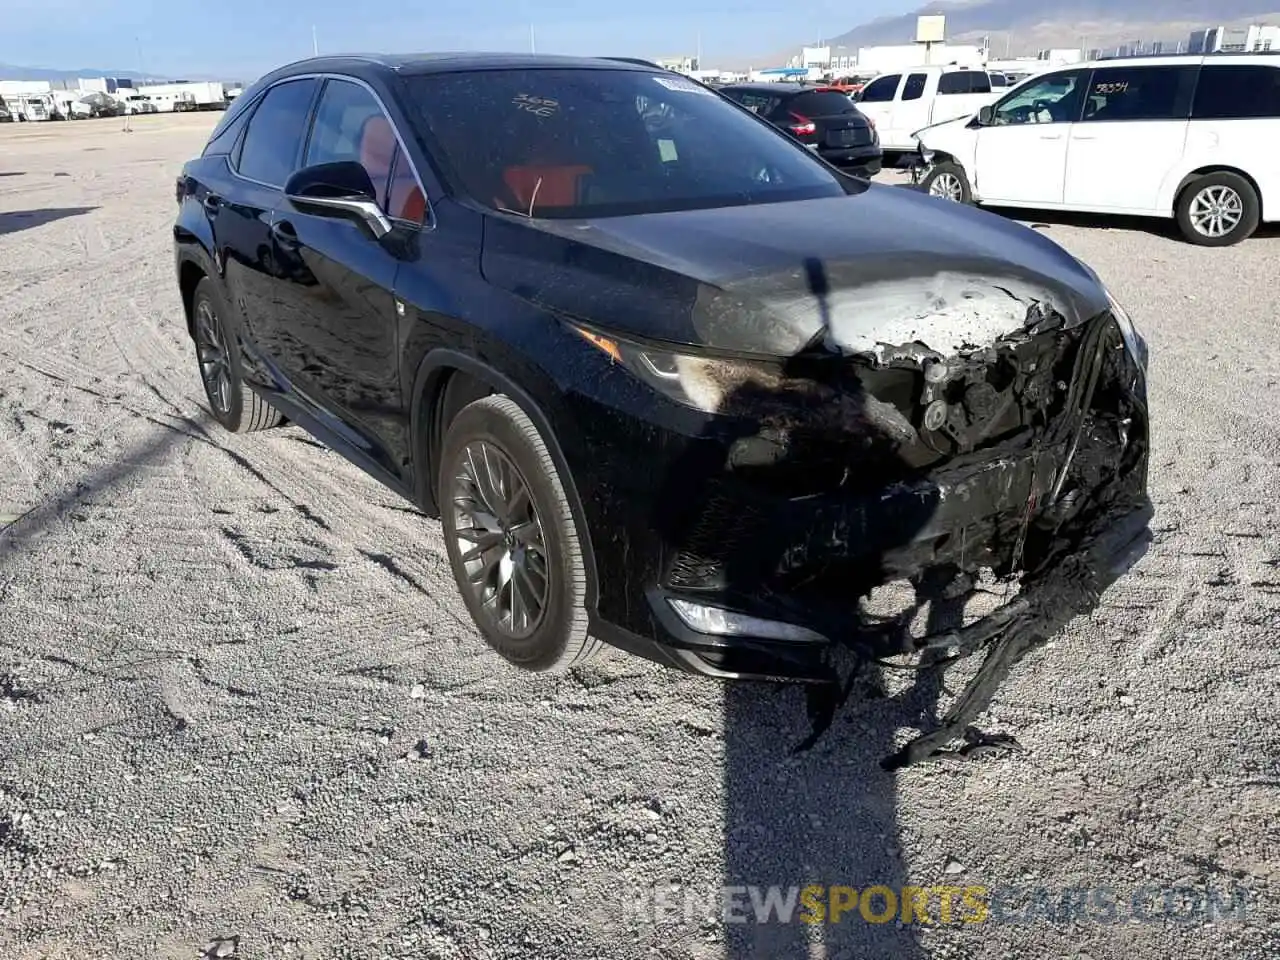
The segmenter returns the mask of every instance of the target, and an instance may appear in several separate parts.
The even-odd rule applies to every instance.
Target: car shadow
[[[1034,228],[1049,228],[1055,226],[1066,226],[1097,230],[1116,230],[1139,231],[1179,242],[1186,242],[1175,220],[1168,218],[1161,218],[1097,214],[1023,208],[1009,208],[985,204],[981,208]],[[1280,223],[1260,224],[1255,237],[1280,237]]]
[[[665,503],[678,494],[686,510],[662,533],[670,543],[696,543],[701,569],[714,569],[726,594],[787,596],[787,602],[802,606],[832,643],[813,677],[823,683],[726,682],[724,690],[724,878],[714,919],[723,932],[727,960],[777,960],[808,957],[817,943],[829,958],[893,957],[897,960],[922,960],[927,956],[909,919],[904,923],[903,889],[910,884],[900,849],[897,777],[881,766],[902,748],[907,728],[933,727],[942,690],[940,671],[919,670],[913,682],[891,692],[876,657],[887,655],[871,618],[861,615],[857,599],[901,560],[895,553],[913,542],[935,515],[942,491],[922,485],[909,507],[882,504],[880,470],[896,476],[910,468],[895,456],[893,438],[881,429],[857,381],[825,368],[840,386],[831,397],[810,392],[822,380],[811,365],[826,358],[799,357],[784,365],[781,378],[767,383],[745,381],[726,390],[717,408],[722,418],[743,412],[743,440],[763,441],[780,425],[781,446],[810,442],[786,431],[800,408],[807,428],[844,443],[872,479],[852,480],[831,496],[810,492],[811,477],[789,473],[798,489],[782,495],[786,511],[756,527],[763,509],[751,504],[751,493],[736,486],[728,454],[708,472],[707,447],[695,443],[666,479]],[[903,597],[908,610],[928,609],[928,629],[955,620],[949,601],[930,602],[933,586],[915,577]],[[820,260],[809,259],[801,267],[824,326],[830,327],[827,272]],[[827,520],[856,499],[865,515],[850,509],[844,522],[858,535],[841,535]],[[815,500],[839,506],[810,527],[807,513]],[[797,542],[818,555],[794,570]],[[692,476],[712,476],[706,490],[689,489]],[[720,669],[751,673],[727,660]]]
[[[983,204],[980,208],[1031,227],[1069,226],[1097,230],[1113,230],[1140,231],[1171,239],[1181,239],[1175,220],[1160,218],[1099,214],[1025,208],[1014,208]]]
[[[724,883],[745,904],[738,921],[724,924],[728,960],[762,960],[810,956],[810,945],[821,942],[830,958],[892,957],[896,960],[924,960],[927,956],[912,925],[902,925],[902,892],[910,882],[901,854],[896,777],[881,768],[880,761],[895,750],[895,729],[916,724],[920,713],[936,705],[936,692],[921,688],[893,701],[878,695],[879,679],[874,673],[844,708],[843,715],[813,750],[798,754],[795,749],[806,728],[806,697],[794,687],[739,682],[728,685],[725,698],[725,787]],[[754,910],[776,890],[784,902],[795,900],[795,912],[785,919]]]
[[[84,215],[99,208],[95,206],[83,207],[52,208],[22,211],[0,212],[0,235],[3,235],[37,227],[66,218]]]

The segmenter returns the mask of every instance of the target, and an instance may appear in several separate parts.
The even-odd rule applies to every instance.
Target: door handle
[[[1060,134],[1044,134],[1040,135],[1040,140],[1053,141],[1060,140],[1063,136]]]
[[[1095,135],[1084,135],[1076,134],[1072,139],[1079,141],[1093,141],[1097,139]]]
[[[281,248],[292,251],[298,248],[299,242],[296,230],[289,221],[278,221],[271,224],[270,232],[277,243]]]

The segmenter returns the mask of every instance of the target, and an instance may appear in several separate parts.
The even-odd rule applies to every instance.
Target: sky
[[[847,31],[862,22],[916,8],[920,0],[864,0],[857,4],[828,0],[799,3],[773,0],[646,0],[642,3],[574,0],[380,0],[376,4],[354,0],[222,0],[216,4],[205,0],[0,0],[7,15],[0,33],[0,63],[59,69],[102,68],[181,78],[190,75],[247,80],[275,66],[311,55],[313,23],[320,52],[405,52],[435,50],[529,50],[531,23],[537,52],[654,57],[695,54],[700,33],[704,65],[714,67],[719,60],[761,57]]]

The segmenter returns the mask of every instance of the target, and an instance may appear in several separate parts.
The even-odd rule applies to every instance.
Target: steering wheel
[[[1033,101],[1033,111],[1037,116],[1042,112],[1047,113],[1051,120],[1057,120],[1053,109],[1054,103],[1046,100],[1040,99]]]

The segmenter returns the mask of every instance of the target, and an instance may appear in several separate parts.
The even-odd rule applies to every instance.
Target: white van
[[[874,122],[886,154],[912,152],[918,148],[912,134],[923,127],[957,118],[971,116],[981,107],[994,101],[998,95],[987,71],[953,66],[923,66],[876,77],[854,96],[859,110]]]
[[[1280,56],[1258,53],[1109,59],[1052,70],[1027,80],[975,115],[917,131],[923,167],[920,186],[937,197],[1005,206],[1175,218],[1188,240],[1206,246],[1227,246],[1251,236],[1260,222],[1280,221]]]

